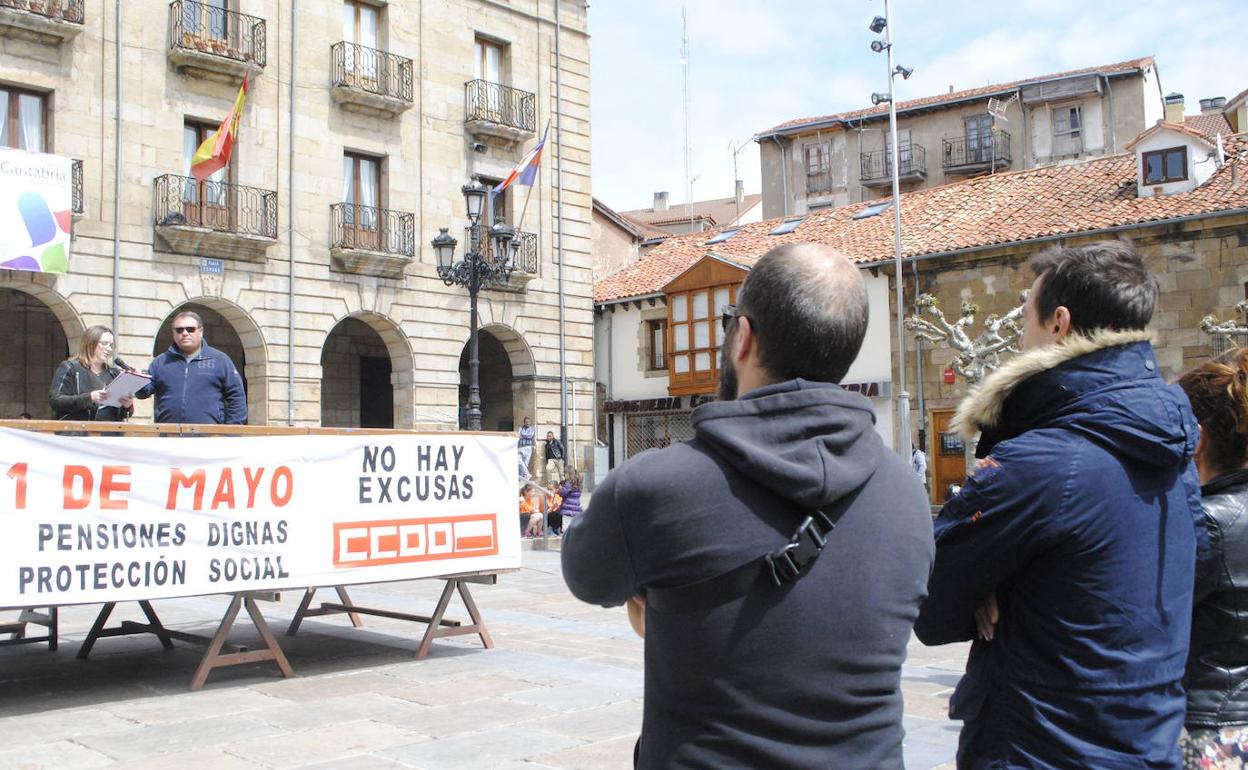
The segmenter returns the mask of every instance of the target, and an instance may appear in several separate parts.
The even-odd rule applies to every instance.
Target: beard
[[[738,380],[737,375],[729,360],[728,352],[730,345],[730,339],[725,339],[720,351],[720,371],[717,398],[721,401],[731,401],[736,400],[738,393]]]

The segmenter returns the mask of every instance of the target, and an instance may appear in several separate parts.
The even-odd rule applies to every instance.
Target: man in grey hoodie
[[[926,494],[907,461],[889,451],[875,430],[870,401],[837,385],[859,351],[867,326],[868,298],[860,272],[835,250],[809,244],[780,246],[761,258],[739,292],[737,307],[726,306],[719,401],[693,411],[694,440],[635,456],[612,472],[593,494],[588,510],[567,529],[562,546],[562,571],[572,592],[583,601],[608,606],[631,601],[644,606],[646,700],[636,765],[643,768],[674,767],[903,768],[901,667],[935,553]]]

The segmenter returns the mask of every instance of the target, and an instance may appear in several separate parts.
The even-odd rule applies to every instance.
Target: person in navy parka
[[[1201,517],[1198,479],[1191,461],[1199,432],[1186,395],[1163,381],[1146,331],[1156,301],[1157,283],[1128,243],[1105,242],[1048,251],[1031,263],[1036,277],[1024,309],[1023,353],[992,374],[960,407],[955,422],[966,436],[982,431],[976,455],[982,458],[967,485],[943,509],[935,525],[937,558],[915,632],[929,646],[977,638],[950,706],[950,717],[964,721],[958,756],[959,770],[1018,768],[1180,768],[1177,744],[1186,709],[1181,684],[1188,649],[1195,561],[1207,548]]]

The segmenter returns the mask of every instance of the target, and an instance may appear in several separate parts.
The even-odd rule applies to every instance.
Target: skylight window
[[[891,198],[871,205],[855,214],[851,219],[858,220],[873,217],[879,215],[891,207],[893,202]]]
[[[707,245],[724,242],[738,233],[741,228],[729,228],[718,233],[714,237],[707,241]]]
[[[769,235],[780,235],[793,232],[805,219],[805,217],[797,217],[786,219],[769,232]]]

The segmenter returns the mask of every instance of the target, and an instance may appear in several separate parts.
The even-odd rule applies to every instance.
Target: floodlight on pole
[[[875,34],[879,34],[884,31],[887,26],[888,22],[886,18],[881,16],[875,16],[869,26],[869,30]],[[885,13],[889,13],[887,7]]]

